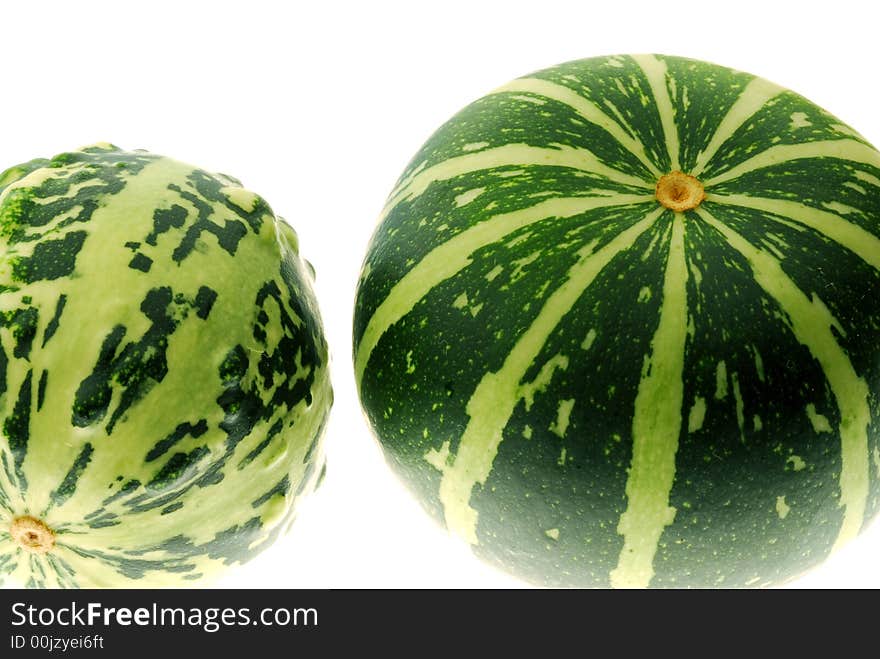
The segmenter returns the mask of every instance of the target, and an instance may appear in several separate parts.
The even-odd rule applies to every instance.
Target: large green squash
[[[233,179],[143,152],[125,152],[109,145],[96,146],[15,167],[0,175],[0,579],[30,586],[155,586],[188,584],[248,558],[268,546],[293,519],[298,501],[315,487],[325,464],[320,441],[331,398],[325,342],[307,264],[300,259],[295,232],[260,199]]]
[[[432,514],[490,561],[535,583],[564,586],[685,587],[770,585],[795,577],[858,534],[880,505],[880,154],[855,131],[802,97],[752,75],[697,61],[665,56],[617,56],[572,62],[513,81],[465,108],[437,131],[417,153],[392,192],[365,259],[356,302],[354,336],[356,379],[365,412],[392,466]]]

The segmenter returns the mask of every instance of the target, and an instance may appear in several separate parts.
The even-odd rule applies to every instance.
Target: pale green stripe
[[[506,426],[519,400],[532,390],[530,386],[521,384],[524,375],[532,365],[552,332],[603,268],[616,256],[629,248],[656,220],[665,209],[657,208],[636,224],[622,232],[606,245],[594,253],[595,241],[580,250],[579,259],[569,271],[567,280],[551,294],[533,322],[520,337],[498,372],[485,374],[465,407],[470,420],[461,438],[453,463],[444,469],[439,492],[448,528],[472,544],[477,544],[476,529],[478,514],[469,504],[473,485],[486,483]]]
[[[676,212],[672,225],[672,233],[663,287],[663,299],[659,323],[652,340],[650,358],[646,356],[635,402],[633,422],[633,453],[626,486],[628,506],[620,518],[617,531],[625,538],[617,566],[610,574],[611,585],[616,588],[642,588],[648,586],[654,574],[653,562],[663,529],[673,521],[676,510],[669,505],[669,496],[675,477],[675,460],[682,423],[684,357],[687,333],[687,298],[686,283],[688,278],[684,242],[684,216]]]
[[[880,271],[880,238],[857,225],[844,219],[835,213],[818,209],[795,201],[757,197],[737,194],[725,195],[711,194],[706,197],[708,201],[744,207],[785,217],[819,232],[857,255],[864,261]],[[767,219],[776,220],[773,215],[766,215]]]
[[[680,169],[680,142],[675,120],[674,111],[666,81],[668,72],[666,64],[662,62],[652,55],[634,55],[633,58],[645,74],[651,88],[664,131],[665,142],[670,160],[671,169],[675,171]]]
[[[763,107],[766,103],[785,89],[762,78],[754,78],[743,90],[721,121],[706,148],[699,153],[694,167],[690,174],[697,177],[705,168],[721,146],[750,118]]]
[[[618,122],[605,113],[592,102],[569,88],[549,81],[533,78],[523,78],[511,82],[493,91],[492,93],[528,93],[538,95],[567,105],[575,110],[581,117],[605,130],[627,150],[637,157],[642,164],[655,176],[659,176],[661,173],[647,155],[643,144],[625,131]]]
[[[773,146],[753,156],[734,167],[704,182],[705,187],[716,185],[736,178],[746,173],[792,160],[811,158],[832,158],[856,162],[880,168],[880,152],[871,147],[852,139],[837,139]]]
[[[551,166],[571,168],[604,177],[616,183],[643,188],[654,188],[638,177],[623,173],[606,165],[588,150],[560,145],[555,148],[543,148],[520,144],[509,144],[447,159],[431,167],[416,171],[401,182],[391,194],[380,216],[379,222],[398,204],[405,200],[411,200],[421,195],[432,183],[448,180],[461,175],[508,166]]]
[[[466,267],[472,262],[471,255],[481,247],[495,242],[520,228],[551,217],[565,218],[603,207],[650,202],[654,195],[630,195],[618,194],[610,197],[559,198],[546,200],[528,208],[497,215],[466,230],[433,249],[394,286],[370,319],[361,339],[355,361],[356,382],[359,388],[370,355],[383,334],[410,311],[430,290]]]
[[[869,491],[869,462],[867,430],[870,420],[867,384],[856,373],[846,353],[836,340],[831,327],[840,325],[817,295],[809,299],[784,272],[778,259],[766,252],[756,248],[743,237],[715,218],[702,206],[696,210],[703,220],[722,234],[728,243],[749,261],[756,281],[768,295],[774,298],[788,317],[788,323],[797,340],[809,349],[822,368],[837,402],[840,413],[841,471],[839,481],[841,492],[840,505],[845,508],[843,521],[833,549],[838,548],[858,533],[862,525]]]

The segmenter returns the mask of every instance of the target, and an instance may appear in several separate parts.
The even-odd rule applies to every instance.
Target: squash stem
[[[10,533],[14,541],[23,549],[31,553],[42,554],[48,553],[55,546],[55,533],[42,521],[30,516],[22,516],[14,519],[10,526]]]
[[[655,191],[656,198],[663,206],[677,212],[681,212],[694,209],[706,198],[704,187],[697,178],[679,171],[674,171],[661,177],[656,184]]]

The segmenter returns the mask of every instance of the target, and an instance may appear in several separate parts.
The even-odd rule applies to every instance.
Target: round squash
[[[476,554],[529,581],[550,586],[647,587],[732,587],[776,585],[804,572],[859,533],[880,504],[880,153],[851,128],[804,98],[758,77],[704,62],[668,56],[614,56],[571,62],[515,80],[471,104],[441,127],[415,155],[390,195],[364,262],[354,316],[354,362],[361,403],[390,464],[433,516],[472,545]]]
[[[323,470],[322,431],[331,403],[327,349],[311,284],[310,266],[300,258],[295,232],[259,197],[235,180],[145,152],[126,152],[110,145],[98,145],[45,160],[36,160],[0,173],[0,490],[0,580],[36,587],[140,587],[190,584],[247,559],[268,546],[292,522],[299,500],[315,488]]]

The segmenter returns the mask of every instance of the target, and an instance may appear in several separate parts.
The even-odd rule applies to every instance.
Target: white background
[[[355,282],[376,217],[398,174],[430,133],[457,110],[509,79],[568,60],[612,53],[657,52],[705,59],[755,73],[805,94],[880,145],[877,2],[802,2],[671,0],[649,2],[456,2],[261,2],[78,2],[5,2],[0,15],[0,168],[101,140],[127,148],[142,148],[238,177],[292,223],[300,235],[302,252],[317,268],[317,291],[332,352],[335,402],[326,440],[330,468],[324,485],[303,509],[290,535],[216,585],[233,587],[515,587],[521,584],[483,564],[433,524],[387,468],[361,416],[351,368],[351,322]],[[806,587],[880,587],[880,526],[879,522],[823,566],[792,585]]]

